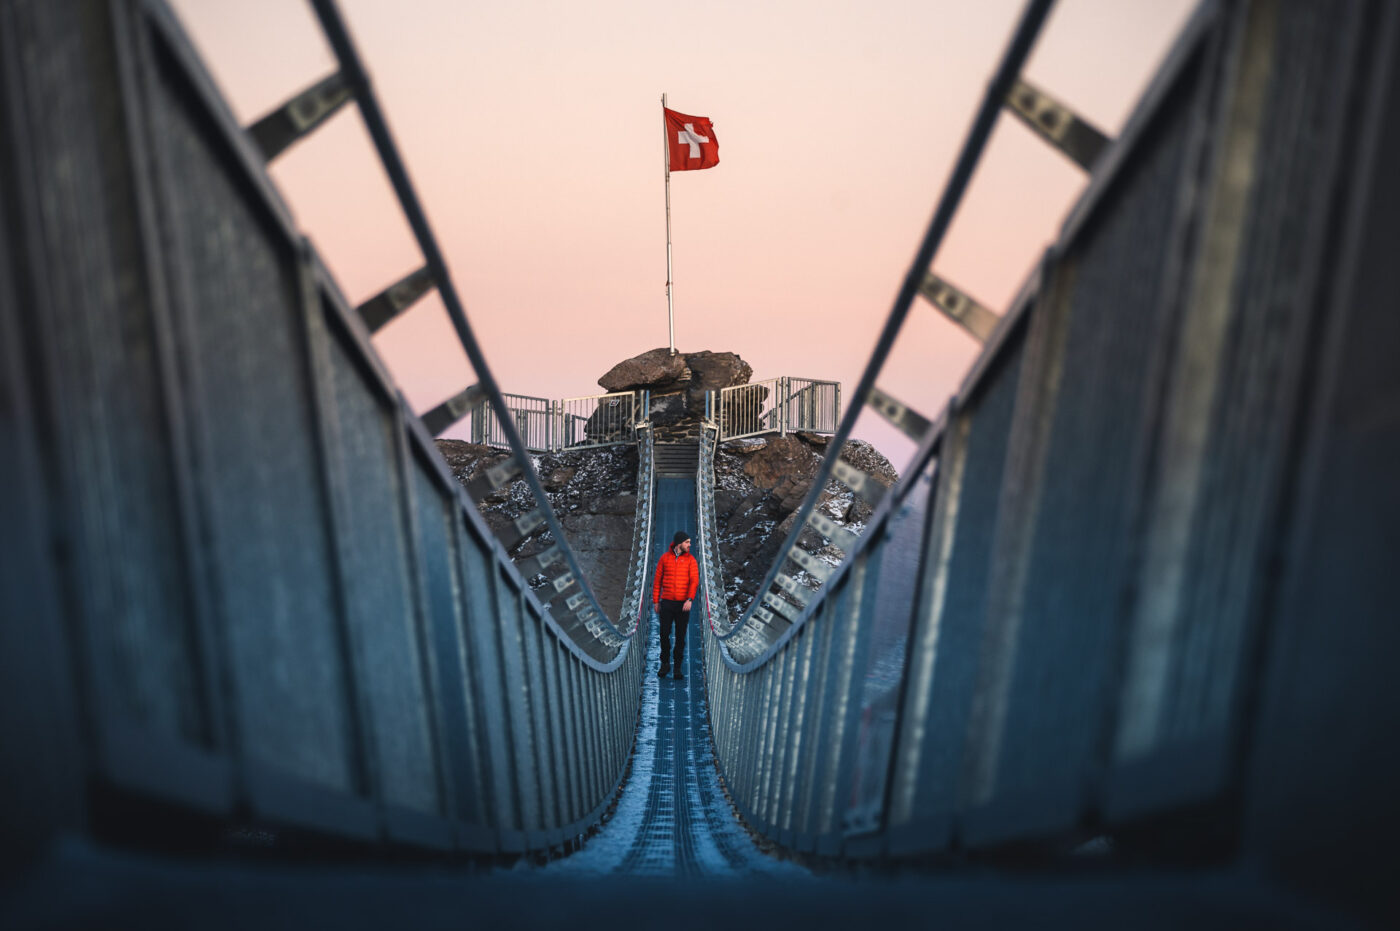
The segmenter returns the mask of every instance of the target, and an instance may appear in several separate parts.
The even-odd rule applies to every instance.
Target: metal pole
[[[676,353],[674,331],[672,284],[671,202],[670,201],[669,140],[665,115],[667,104],[667,95],[663,93],[661,99],[663,107],[663,159],[665,183],[666,231],[666,252],[667,264],[666,291],[668,307],[668,345],[671,356]]]

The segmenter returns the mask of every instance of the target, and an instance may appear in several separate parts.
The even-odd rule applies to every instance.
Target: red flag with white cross
[[[683,114],[663,107],[670,171],[694,170],[711,168],[719,163],[718,142],[710,119]]]

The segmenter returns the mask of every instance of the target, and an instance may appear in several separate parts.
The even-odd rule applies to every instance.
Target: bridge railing
[[[245,131],[234,118],[169,9],[156,0],[63,1],[0,7],[0,337],[5,537],[0,565],[0,784],[0,826],[9,854],[40,850],[60,834],[92,832],[142,799],[142,841],[180,824],[249,820],[278,832],[487,855],[568,849],[602,817],[623,775],[634,737],[644,650],[636,649],[651,500],[638,494],[638,546],[617,624],[599,608],[533,471],[524,440],[483,359],[344,27],[330,2],[315,2],[341,70]],[[266,161],[349,99],[357,102],[424,253],[425,267],[356,309],[344,297],[270,182]],[[407,407],[369,339],[372,328],[435,283],[481,383],[421,418]],[[432,438],[485,397],[513,454],[464,487],[449,471]],[[536,504],[506,527],[489,527],[471,497],[503,488],[522,476]],[[652,486],[649,437],[639,456],[638,489]]]
[[[839,382],[782,376],[757,382],[727,387],[707,395],[708,418],[717,421],[719,441],[773,433],[785,434],[799,431],[831,433],[837,429],[841,410],[841,387]]]
[[[1400,725],[1390,658],[1400,646],[1386,566],[1400,557],[1394,538],[1400,507],[1393,485],[1400,421],[1362,416],[1351,406],[1395,410],[1400,388],[1390,356],[1400,340],[1392,289],[1397,215],[1374,192],[1395,192],[1393,162],[1400,152],[1389,109],[1400,92],[1400,13],[1390,6],[1258,2],[1201,6],[1115,142],[1091,147],[1091,180],[1053,245],[1004,316],[990,315],[928,270],[999,111],[1008,106],[1074,159],[1093,137],[1075,115],[1018,78],[1050,4],[1034,1],[1018,26],[825,463],[754,603],[731,623],[717,610],[705,638],[706,684],[718,760],[731,798],[753,828],[797,851],[852,858],[1065,850],[1089,836],[1122,834],[1138,856],[1213,858],[1231,850],[1289,884],[1385,902],[1400,758],[1373,745]],[[986,340],[982,355],[943,414],[925,417],[874,385],[917,294]],[[838,463],[837,455],[862,408],[878,413],[919,444],[902,480],[889,491]],[[814,507],[834,478],[875,508],[862,536],[844,535]],[[697,545],[709,590],[721,592],[714,516],[702,506]],[[819,543],[845,554],[816,590],[790,582]]]

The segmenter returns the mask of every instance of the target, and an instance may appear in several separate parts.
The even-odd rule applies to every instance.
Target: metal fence
[[[636,443],[639,425],[645,422],[649,392],[621,392],[553,400],[513,394],[502,394],[515,431],[529,451],[538,453]],[[484,401],[473,407],[468,417],[470,442],[502,448],[509,447],[507,436],[490,404]]]
[[[790,377],[785,377],[780,392],[781,419],[787,432],[835,433],[840,420],[841,404],[841,387],[838,382]]]
[[[634,443],[638,424],[646,420],[650,393],[642,390],[563,399],[557,402],[555,407],[558,424],[557,448],[571,449]]]
[[[644,650],[632,648],[640,627],[651,498],[641,493],[626,618],[613,623],[598,608],[524,454],[534,423],[504,424],[500,434],[514,455],[486,478],[497,486],[523,467],[537,509],[493,534],[374,354],[363,312],[349,306],[272,187],[265,166],[272,134],[239,127],[167,7],[153,0],[94,3],[0,3],[0,217],[0,367],[3,444],[0,664],[0,826],[10,854],[41,849],[59,834],[94,830],[134,796],[160,803],[140,825],[143,840],[187,812],[346,840],[488,854],[567,849],[602,816],[624,773],[634,736]],[[504,409],[333,5],[317,0],[316,8],[342,67],[325,93],[358,103],[494,411]],[[555,541],[522,567],[543,586],[534,591],[505,554],[518,538],[543,526]],[[317,108],[320,89],[258,126],[299,119]],[[639,489],[652,486],[649,438],[640,457]]]
[[[763,434],[805,431],[830,433],[835,431],[840,420],[841,386],[836,382],[782,376],[754,383],[724,388],[707,396],[708,415],[718,423],[718,436],[721,441]]]
[[[986,140],[1049,6],[1032,3],[995,78],[925,240],[831,449],[839,449],[866,404],[920,443],[904,479],[887,494],[829,456],[754,604],[732,623],[718,603],[707,604],[706,679],[716,750],[730,796],[752,827],[789,848],[851,858],[925,856],[951,850],[1056,849],[1094,832],[1131,834],[1139,857],[1232,850],[1284,881],[1334,895],[1375,895],[1387,885],[1400,761],[1374,743],[1400,726],[1400,704],[1388,670],[1400,640],[1387,573],[1369,574],[1396,561],[1398,421],[1358,416],[1350,404],[1393,411],[1400,385],[1388,355],[1400,341],[1392,290],[1396,212],[1380,205],[1377,185],[1393,198],[1400,136],[1382,132],[1399,89],[1400,15],[1392,5],[1253,2],[1202,6],[1118,138],[1101,156],[1059,239],[991,335],[983,354],[944,416],[926,419],[874,385]],[[877,506],[864,534],[854,538],[824,519],[815,504],[832,477]],[[698,546],[708,591],[721,592],[710,470],[701,468]],[[818,591],[789,584],[809,558],[797,541],[815,536],[846,554]],[[735,435],[772,428],[775,405],[766,395],[724,421]],[[1047,103],[1046,118],[1063,127],[1077,117]]]
[[[547,452],[555,449],[556,419],[553,402],[547,399],[508,393],[502,393],[514,429],[530,452]],[[500,420],[487,401],[483,401],[471,410],[469,417],[470,442],[502,448],[509,447],[509,442]]]

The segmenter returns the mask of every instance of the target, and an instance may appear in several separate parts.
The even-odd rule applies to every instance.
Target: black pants
[[[680,668],[683,660],[690,612],[683,608],[684,601],[662,600],[659,605],[661,656],[660,665],[663,669]],[[673,653],[670,646],[673,626],[675,630],[675,642]],[[667,657],[674,656],[673,662]]]

